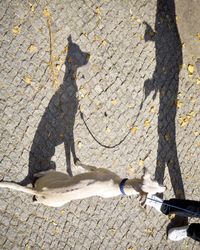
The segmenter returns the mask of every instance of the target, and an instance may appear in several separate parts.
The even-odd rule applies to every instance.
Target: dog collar
[[[124,195],[126,195],[125,191],[124,193],[124,188],[125,182],[129,179],[127,178],[123,178],[125,179],[121,179],[123,180],[121,181],[119,186],[120,188],[121,193]]]

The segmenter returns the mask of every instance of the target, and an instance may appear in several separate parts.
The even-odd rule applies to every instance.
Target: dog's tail
[[[3,188],[7,188],[23,192],[33,195],[36,195],[37,193],[36,191],[31,188],[19,185],[19,184],[11,182],[6,182],[2,181],[1,183],[0,181],[0,189],[1,187]]]

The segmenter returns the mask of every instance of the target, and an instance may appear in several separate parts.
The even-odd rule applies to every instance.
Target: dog
[[[99,168],[81,163],[81,162],[77,160],[76,165],[80,166],[89,172],[82,173],[72,177],[67,174],[53,170],[49,170],[44,172],[40,172],[35,175],[36,179],[33,187],[22,186],[16,183],[0,181],[0,187],[12,189],[23,192],[33,195],[33,203],[41,203],[47,206],[54,207],[60,207],[71,201],[95,196],[99,196],[105,198],[110,198],[124,194],[129,196],[134,195],[134,196],[139,195],[143,196],[149,194],[161,193],[165,191],[165,187],[158,184],[158,181],[152,180],[150,175],[145,169],[144,175],[139,179],[123,179],[113,172],[104,168]]]

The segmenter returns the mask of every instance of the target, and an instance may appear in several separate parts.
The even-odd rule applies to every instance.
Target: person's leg
[[[200,224],[198,223],[194,223],[190,224],[187,230],[187,236],[195,240],[200,242]]]
[[[173,241],[178,241],[183,239],[187,237],[189,237],[196,241],[199,241],[200,243],[200,224],[196,223],[193,223],[188,226],[178,227],[176,227],[169,229],[168,234],[168,238]]]
[[[180,216],[191,217],[199,217],[200,219],[200,203],[199,201],[187,200],[175,199],[172,199],[168,200],[163,200],[163,202],[160,209],[162,213],[166,215],[171,214],[175,214]]]

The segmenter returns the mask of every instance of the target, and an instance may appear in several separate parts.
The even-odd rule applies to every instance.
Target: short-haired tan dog
[[[72,177],[64,173],[59,172],[55,171],[51,171],[41,172],[35,175],[37,178],[34,184],[33,188],[22,186],[18,184],[10,182],[0,182],[0,187],[12,189],[34,195],[33,196],[33,201],[37,203],[41,203],[48,206],[55,207],[59,207],[73,200],[82,199],[94,196],[100,196],[104,198],[109,198],[117,196],[122,194],[131,195],[136,195],[138,194],[143,195],[148,193],[151,194],[160,193],[164,192],[165,188],[157,183],[156,181],[151,179],[149,174],[145,171],[143,177],[139,179],[123,179],[114,173],[104,168],[96,168],[96,167],[83,164],[79,161],[75,164],[82,167],[89,172],[83,173]]]

